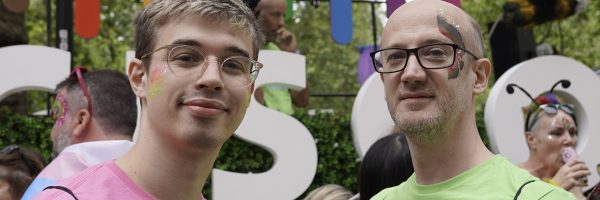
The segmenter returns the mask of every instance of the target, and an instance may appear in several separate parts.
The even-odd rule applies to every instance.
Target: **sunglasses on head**
[[[573,117],[574,113],[574,110],[572,105],[568,104],[543,104],[545,105],[540,105],[536,110],[528,113],[526,120],[526,131],[530,131],[532,127],[535,123],[537,121],[538,117],[537,117],[539,112],[542,111],[548,115],[553,115],[557,114],[559,110],[561,110]]]
[[[550,104],[544,104],[540,105],[527,91],[518,85],[513,83],[511,83],[506,86],[506,92],[509,94],[513,94],[516,88],[520,90],[530,99],[532,103],[538,106],[536,110],[530,111],[527,115],[524,126],[525,126],[525,131],[529,131],[533,125],[537,120],[537,114],[541,109],[547,114],[552,115],[557,114],[558,110],[562,110],[571,116],[576,124],[575,112],[572,105],[568,104],[562,104],[558,103]],[[554,84],[551,88],[548,93],[552,95],[557,102],[556,98],[554,91],[557,86],[561,85],[564,89],[571,87],[571,82],[565,79],[561,79]],[[530,118],[533,114],[533,119],[530,120]]]
[[[92,113],[92,106],[91,97],[89,93],[82,74],[88,72],[88,71],[86,68],[82,67],[76,67],[71,73],[69,77],[77,77],[79,84],[80,87],[82,91],[88,102],[88,111],[90,112],[90,116]]]

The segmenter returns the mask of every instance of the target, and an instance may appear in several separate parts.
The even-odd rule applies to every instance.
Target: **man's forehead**
[[[463,12],[459,9],[450,4],[450,5],[441,4],[436,1],[431,2],[420,0],[419,1],[408,3],[398,9],[390,18],[385,26],[382,38],[382,47],[391,46],[404,46],[402,45],[414,46],[407,44],[402,44],[406,41],[423,44],[430,40],[438,41],[446,43],[452,43],[453,38],[449,38],[442,33],[440,24],[444,24],[446,28],[450,26],[460,34],[464,34],[464,29],[468,26],[456,17],[458,12]],[[419,3],[422,1],[426,3]]]
[[[245,56],[250,57],[254,54],[252,46],[252,40],[249,34],[246,34],[244,28],[228,23],[224,20],[210,20],[203,16],[182,16],[177,19],[169,21],[158,29],[156,36],[158,41],[154,48],[157,48],[165,45],[174,44],[183,44],[199,48],[208,47],[218,47],[226,51],[239,54]],[[221,40],[217,40],[216,37],[221,37],[225,34],[216,34],[214,37],[210,36],[219,31],[224,31],[235,39],[224,42]],[[187,31],[173,32],[175,26],[182,25],[189,28]],[[199,31],[189,31],[190,29],[195,29]]]
[[[389,48],[393,47],[400,48],[414,48],[425,45],[429,44],[440,43],[452,43],[452,40],[444,36],[437,28],[425,25],[421,25],[416,27],[407,27],[395,29],[390,29],[385,31],[382,37],[382,48]]]

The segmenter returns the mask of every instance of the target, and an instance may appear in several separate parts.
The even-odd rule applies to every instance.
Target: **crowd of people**
[[[239,126],[254,95],[261,104],[291,115],[295,108],[308,105],[308,89],[297,91],[276,85],[254,89],[254,83],[263,65],[257,61],[260,48],[298,53],[296,36],[284,28],[285,0],[165,0],[152,2],[135,17],[135,58],[128,64],[127,75],[110,70],[88,71],[78,67],[65,79],[56,85],[52,114],[55,122],[52,128],[53,160],[47,166],[40,155],[29,149],[14,145],[5,146],[0,153],[0,199],[205,199],[201,192],[222,146]],[[524,106],[524,138],[529,148],[529,159],[515,166],[503,156],[490,152],[481,139],[475,123],[475,98],[486,90],[492,64],[484,55],[483,39],[477,22],[463,10],[447,2],[434,0],[420,0],[402,5],[389,18],[383,30],[380,49],[371,53],[372,62],[382,81],[389,114],[397,127],[395,132],[381,138],[371,146],[362,160],[358,174],[359,186],[356,195],[340,185],[328,184],[307,193],[305,200],[430,199],[600,199],[600,185],[588,182],[587,177],[592,174],[585,162],[577,157],[578,132],[577,109],[553,88],[533,99],[522,87],[513,84],[531,98],[531,104]],[[136,123],[136,99],[141,103],[140,123]],[[139,129],[139,137],[134,144],[132,139],[136,125]],[[582,189],[590,184],[596,185],[587,191]]]

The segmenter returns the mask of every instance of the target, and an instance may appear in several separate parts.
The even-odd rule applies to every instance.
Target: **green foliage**
[[[308,128],[316,142],[318,154],[318,161],[317,172],[307,192],[317,187],[331,183],[336,183],[352,190],[357,190],[357,172],[358,166],[357,155],[353,146],[349,115],[342,116],[322,113],[312,116],[305,113],[298,113],[295,117]],[[17,144],[37,150],[47,161],[52,151],[52,143],[50,139],[50,131],[54,122],[50,117],[21,115],[13,113],[6,107],[0,107],[0,144],[0,148],[12,144]],[[247,173],[256,173],[265,172],[273,166],[273,157],[268,151],[234,137],[233,136],[223,147],[215,163],[215,168],[234,172]],[[211,199],[211,181],[209,176],[203,191],[206,198]]]
[[[558,49],[560,54],[578,60],[593,69],[600,69],[600,43],[596,42],[600,39],[600,5],[600,1],[589,1],[589,4],[583,12],[565,19],[548,22],[533,27],[536,42],[540,42],[544,36],[549,31],[545,42],[550,44]],[[491,58],[491,51],[489,47],[489,36],[488,23],[495,21],[502,13],[502,7],[506,1],[471,0],[467,1],[462,1],[463,9],[479,22],[485,41],[485,52],[486,57]],[[560,36],[557,24],[560,24],[562,31],[563,51],[560,51],[561,47]]]
[[[101,4],[101,18],[100,31],[96,37],[89,39],[80,38],[73,30],[73,65],[78,66],[85,66],[91,69],[113,69],[119,71],[124,71],[125,63],[125,52],[134,49],[133,40],[133,20],[135,15],[142,7],[142,1],[103,1]],[[45,16],[46,16],[45,6],[43,0],[32,0],[30,5],[26,14],[26,25],[31,44],[36,45],[46,45],[47,41]],[[52,17],[53,29],[55,29],[56,11],[55,1],[52,2]],[[56,34],[53,30],[51,43],[54,47],[56,44]]]
[[[331,183],[341,185],[348,189],[356,191],[357,187],[357,178],[359,162],[357,153],[353,145],[352,138],[352,133],[350,125],[350,115],[340,115],[321,113],[311,116],[305,113],[301,113],[296,116],[309,130],[312,134],[317,145],[318,157],[318,161],[317,172],[311,185],[308,189],[305,194],[320,186]]]
[[[357,155],[352,142],[352,133],[350,127],[350,116],[321,113],[312,116],[302,112],[294,116],[308,128],[316,142],[318,154],[318,162],[317,171],[313,181],[310,186],[305,192],[305,195],[312,190],[320,186],[331,183],[339,184],[351,190],[357,191],[357,172],[359,164]],[[257,146],[245,142],[240,139],[234,137],[225,143],[215,163],[215,168],[234,172],[245,173],[257,173],[264,172],[271,168],[273,164],[273,158],[271,154],[265,150]],[[203,192],[206,198],[211,199],[211,181],[209,176]]]
[[[302,2],[296,4],[296,8],[294,12],[294,18],[286,22],[286,27],[296,34],[300,51],[306,58],[308,84],[311,93],[349,93],[353,94],[357,93],[360,87],[357,76],[357,65],[359,57],[359,47],[366,45],[373,45],[371,21],[371,12],[369,4],[353,4],[353,39],[348,45],[342,45],[338,44],[332,39],[330,30],[329,13],[329,2],[320,2],[317,8],[307,3]],[[339,112],[350,112],[352,106],[353,98],[320,98],[314,97],[310,99],[310,108],[332,108]],[[381,24],[377,18],[377,26],[378,34],[381,34]]]
[[[45,160],[48,160],[52,152],[52,143],[50,139],[50,132],[54,122],[51,117],[45,116],[31,116],[12,113],[10,109],[6,107],[0,107],[0,147],[4,147],[8,145],[14,144],[35,149],[40,153]]]

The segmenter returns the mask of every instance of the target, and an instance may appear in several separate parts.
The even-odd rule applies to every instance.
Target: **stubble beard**
[[[418,113],[404,113],[396,107],[395,113],[393,120],[399,129],[406,134],[409,139],[418,144],[432,144],[439,140],[444,140],[448,131],[452,123],[458,116],[461,109],[460,103],[457,101],[451,102],[450,99],[454,97],[443,99],[439,99],[436,103],[437,108],[420,111],[412,111],[419,109],[415,107],[408,107],[408,111],[416,112]]]
[[[68,137],[68,133],[64,132],[63,132],[59,134],[56,140],[57,141],[53,143],[53,150],[52,157],[54,158],[60,154],[65,148],[71,144],[69,139]]]

